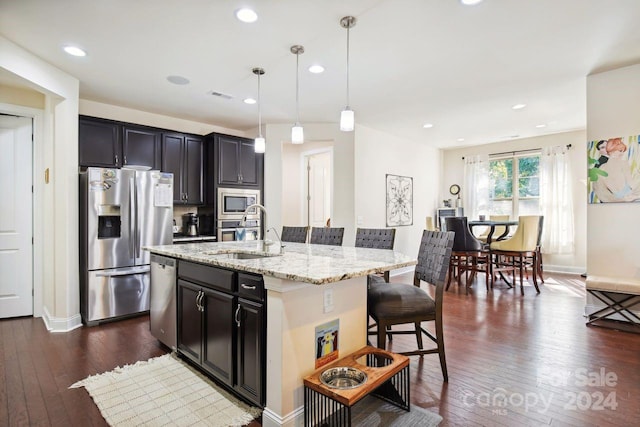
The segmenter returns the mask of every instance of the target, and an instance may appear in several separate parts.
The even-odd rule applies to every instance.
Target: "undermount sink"
[[[264,258],[272,256],[272,255],[259,254],[251,253],[226,253],[228,254],[223,254],[225,255],[229,258],[234,259],[255,259]]]
[[[279,254],[252,253],[240,252],[230,252],[224,253],[212,252],[208,252],[207,255],[213,255],[218,258],[222,258],[243,260],[258,259],[279,256]]]

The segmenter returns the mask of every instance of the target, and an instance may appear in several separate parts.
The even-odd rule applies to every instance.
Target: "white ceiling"
[[[257,96],[257,80],[250,70],[259,65],[267,70],[262,79],[263,123],[294,123],[296,60],[289,47],[300,43],[306,50],[300,57],[300,122],[337,122],[346,101],[346,30],[339,25],[340,18],[351,14],[359,20],[351,32],[351,107],[355,110],[357,123],[443,149],[586,128],[586,75],[640,62],[640,0],[485,0],[477,6],[464,6],[457,0],[150,0],[0,0],[0,34],[79,79],[81,98],[242,130],[254,129],[257,123],[257,105],[244,105],[243,98]],[[236,8],[252,5],[260,17],[254,24],[244,24],[234,18]],[[89,53],[85,58],[71,57],[61,50],[67,44],[79,45]],[[190,85],[178,86],[165,80],[170,74],[188,77]],[[313,63],[323,64],[327,71],[316,76],[306,70]],[[216,98],[207,93],[213,90],[234,96],[231,100]],[[528,106],[516,112],[511,106],[520,102]],[[16,81],[5,74],[0,72],[0,81]],[[435,124],[430,130],[421,127],[427,122]]]

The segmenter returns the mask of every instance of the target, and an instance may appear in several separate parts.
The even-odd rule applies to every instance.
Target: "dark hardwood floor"
[[[411,403],[444,416],[443,426],[512,426],[519,425],[628,426],[640,424],[640,335],[612,330],[585,326],[583,317],[584,297],[584,280],[577,276],[548,274],[538,296],[532,286],[526,286],[524,295],[499,283],[490,294],[484,288],[484,276],[471,289],[469,295],[454,286],[445,294],[445,341],[450,380],[443,384],[437,356],[411,357]],[[102,426],[106,424],[84,388],[68,389],[71,384],[90,375],[164,354],[167,350],[150,335],[146,315],[93,328],[81,328],[68,333],[54,334],[47,332],[41,319],[21,318],[0,321],[0,425]],[[401,351],[415,346],[415,337],[396,336],[389,350]],[[410,275],[392,277],[392,282],[410,282]]]

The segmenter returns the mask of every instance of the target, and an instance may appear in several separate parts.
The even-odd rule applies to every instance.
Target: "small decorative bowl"
[[[323,384],[331,388],[339,389],[343,390],[356,388],[366,383],[367,379],[366,373],[358,369],[351,367],[335,367],[326,370],[320,375],[320,379]]]

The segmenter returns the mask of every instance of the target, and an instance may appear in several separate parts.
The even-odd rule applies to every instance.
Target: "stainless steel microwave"
[[[260,203],[260,190],[226,188],[218,188],[218,201],[217,205],[218,213],[218,220],[231,219],[240,219],[243,215],[248,207],[253,204]],[[259,219],[260,213],[257,208],[253,208],[248,212],[247,219]]]

